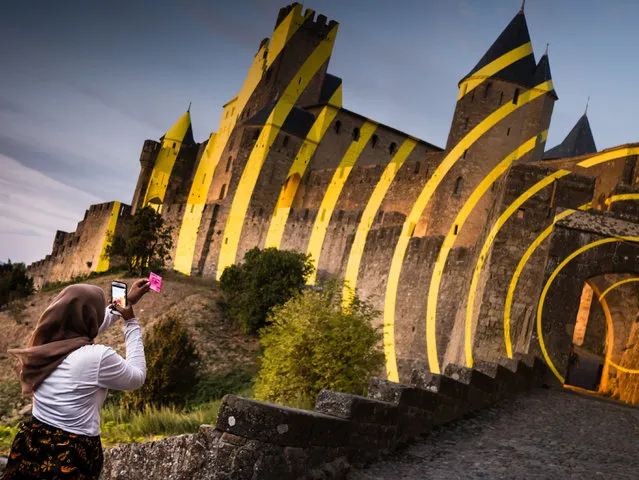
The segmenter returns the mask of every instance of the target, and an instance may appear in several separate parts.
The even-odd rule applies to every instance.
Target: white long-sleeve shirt
[[[108,389],[119,390],[135,390],[144,384],[146,373],[146,366],[141,329],[136,319],[125,321],[123,326],[126,346],[126,359],[122,358],[114,349],[103,345],[95,344],[82,347],[72,352],[40,385],[34,392],[32,414],[38,420],[71,433],[93,436],[100,435],[100,410],[105,400]],[[107,307],[104,320],[99,331],[103,331],[119,318],[119,314],[113,314]]]

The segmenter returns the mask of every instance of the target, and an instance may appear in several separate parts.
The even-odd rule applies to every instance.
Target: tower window
[[[458,177],[455,183],[454,191],[453,194],[456,195],[456,196],[461,194],[463,187],[463,177]]]
[[[487,98],[490,92],[492,85],[492,83],[488,82],[485,87],[484,94],[484,98]]]
[[[520,92],[519,88],[516,88],[514,92],[513,100],[513,104],[517,104],[518,102]]]
[[[225,172],[228,172],[230,168],[232,161],[232,156],[229,156],[227,160],[226,166],[225,168]]]
[[[472,93],[471,91],[471,96],[470,101],[471,103],[475,101],[474,100],[475,90],[473,89]]]
[[[509,136],[510,132],[510,126],[507,130],[507,131],[506,135]]]
[[[341,120],[340,122],[339,120],[335,122],[335,127],[334,125],[335,133],[338,134],[339,134],[341,127]]]
[[[285,136],[282,143],[283,147],[287,147],[287,146],[289,142],[289,136]]]
[[[467,129],[468,127],[469,121],[469,117],[465,117],[464,122],[464,129]]]
[[[525,215],[525,209],[520,208],[519,210],[518,208],[517,217],[520,219],[524,219]]]
[[[358,141],[360,137],[360,129],[356,127],[356,128],[353,129],[353,131],[352,135],[353,141]]]
[[[224,198],[226,191],[226,184],[223,184],[220,190],[219,199],[220,200],[222,200]]]
[[[462,156],[462,158],[466,158],[466,157],[468,150],[467,148],[465,151],[464,149],[464,152]]]
[[[377,135],[373,135],[371,139],[371,142],[372,148],[375,148],[376,145],[378,140],[378,136]]]
[[[253,140],[257,140],[259,137],[260,130],[259,132],[259,130],[255,130],[253,136]]]
[[[392,156],[395,153],[397,146],[395,142],[392,142],[389,147],[389,152]]]
[[[503,101],[503,91],[501,91],[500,94],[499,105],[501,105]]]
[[[420,168],[420,163],[418,160],[415,165],[414,174],[419,174]]]
[[[457,235],[458,233],[459,226],[456,224],[454,227],[454,235]]]
[[[173,142],[172,147],[174,150],[176,147],[176,142]]]

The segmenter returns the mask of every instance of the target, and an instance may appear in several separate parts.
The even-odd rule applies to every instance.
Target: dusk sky
[[[217,128],[222,106],[238,92],[261,39],[271,35],[279,8],[291,3],[284,0],[169,0],[51,1],[4,1],[0,24],[0,260],[32,262],[49,254],[56,229],[72,231],[91,203],[114,200],[130,203],[139,171],[139,155],[144,139],[158,139],[191,104],[195,140],[202,141]],[[520,8],[520,0],[312,0],[303,5],[341,23],[328,71],[343,78],[344,107],[440,146],[444,146],[457,97],[457,82],[468,73]],[[584,111],[587,98],[591,97],[588,114],[598,149],[639,140],[635,115],[639,111],[636,20],[639,16],[639,3],[624,0],[527,0],[525,10],[537,60],[549,41],[552,76],[558,94],[548,140],[548,148],[560,142]]]

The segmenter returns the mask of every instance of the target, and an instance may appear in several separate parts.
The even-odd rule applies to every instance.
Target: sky
[[[90,204],[114,200],[130,203],[139,171],[139,155],[144,139],[158,139],[191,104],[194,137],[201,142],[217,129],[222,106],[238,92],[261,39],[271,35],[279,9],[289,0],[156,0],[151,4],[141,0],[85,1],[22,0],[4,3],[0,21],[0,259],[31,263],[49,254],[56,230],[73,231]],[[457,82],[469,72],[520,8],[520,0],[311,0],[303,5],[341,23],[328,71],[343,79],[344,107],[440,146],[445,144],[458,90]],[[639,101],[634,89],[639,70],[636,60],[638,3],[627,0],[527,0],[525,10],[536,58],[540,58],[549,42],[549,57],[557,96],[547,146],[558,144],[581,116],[590,95],[588,115],[598,149],[639,140],[635,122]]]

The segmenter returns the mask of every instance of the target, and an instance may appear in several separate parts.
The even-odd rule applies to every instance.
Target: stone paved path
[[[623,405],[610,401],[565,391],[539,389],[510,400],[444,427],[399,452],[365,469],[351,472],[347,478],[351,480],[392,479],[588,479],[639,479],[639,408]]]

